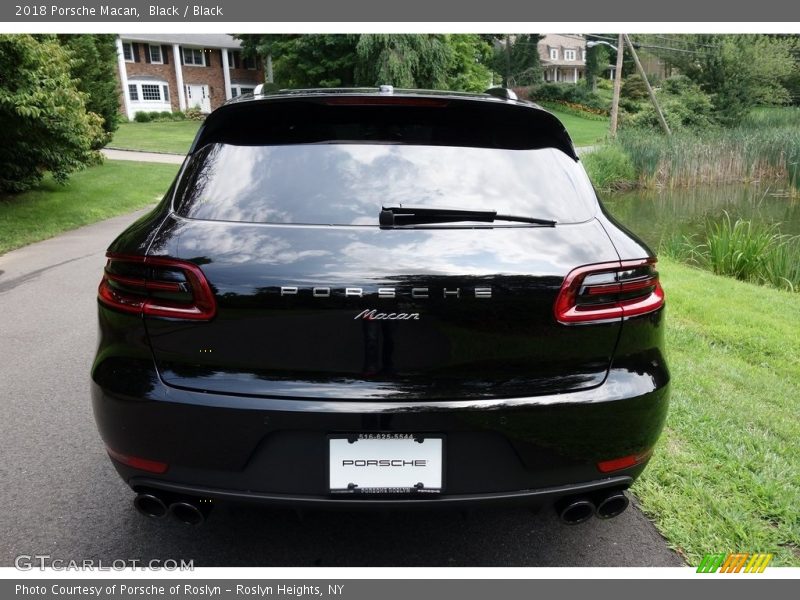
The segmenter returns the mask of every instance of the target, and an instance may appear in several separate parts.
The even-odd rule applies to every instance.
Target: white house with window
[[[585,77],[586,55],[586,41],[583,35],[576,34],[545,34],[538,44],[539,55],[545,81],[552,82],[559,82],[576,83]]]

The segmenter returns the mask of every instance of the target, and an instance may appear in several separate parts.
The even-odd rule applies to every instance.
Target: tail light
[[[557,321],[563,324],[617,320],[624,317],[646,314],[657,310],[664,305],[664,293],[659,281],[655,258],[638,260],[604,263],[579,267],[571,271],[565,278],[555,303],[554,310]]]
[[[132,314],[192,320],[211,320],[216,312],[216,303],[210,285],[199,267],[193,263],[164,257],[127,256],[110,253],[98,291],[98,301],[105,306]]]
[[[160,474],[166,472],[168,468],[168,464],[163,462],[147,459],[140,457],[124,454],[116,451],[106,446],[107,454],[116,461],[139,470]]]
[[[643,463],[649,460],[653,453],[653,449],[648,449],[640,453],[617,458],[603,461],[597,463],[597,469],[603,473],[608,473],[633,467]]]

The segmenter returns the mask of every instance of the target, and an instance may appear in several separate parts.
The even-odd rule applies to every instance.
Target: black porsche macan
[[[663,353],[664,299],[652,251],[605,212],[561,123],[552,114],[501,89],[482,94],[393,90],[387,85],[377,89],[300,90],[240,97],[208,115],[175,181],[159,205],[112,242],[99,290],[99,346],[92,370],[94,415],[114,466],[135,492],[138,511],[156,518],[171,513],[188,524],[201,522],[215,501],[228,500],[308,506],[439,506],[500,501],[555,505],[564,522],[613,517],[629,505],[624,491],[645,467],[664,423],[670,378]]]

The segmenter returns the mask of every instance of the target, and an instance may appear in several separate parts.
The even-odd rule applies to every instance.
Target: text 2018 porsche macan
[[[303,90],[253,95],[230,102],[207,117],[176,180],[156,209],[123,232],[111,245],[98,294],[100,341],[92,372],[94,411],[99,430],[120,476],[136,491],[136,508],[153,517],[171,513],[187,523],[201,522],[214,501],[229,500],[308,506],[438,506],[507,501],[555,505],[566,523],[615,516],[628,506],[624,491],[646,466],[667,411],[669,376],[663,351],[664,299],[652,251],[605,213],[561,123],[551,114],[504,91],[475,94],[394,90],[386,85],[379,89]]]

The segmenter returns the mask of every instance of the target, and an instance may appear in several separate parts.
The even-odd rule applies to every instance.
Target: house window
[[[256,62],[254,58],[250,57],[243,57],[242,60],[242,64],[245,69],[254,70],[256,69]]]
[[[137,86],[134,84],[129,84],[128,86],[129,96],[131,101],[138,101],[138,93]]]
[[[146,101],[161,101],[161,88],[159,85],[151,84],[142,84],[141,87],[142,95],[142,99]]]
[[[205,66],[205,54],[203,49],[193,48],[186,48],[182,48],[184,63],[185,65],[196,66]]]
[[[168,85],[164,85],[162,86],[163,92],[163,96],[164,102],[169,102],[170,100],[169,93],[169,89]]]
[[[123,42],[122,47],[124,60],[127,62],[134,62],[133,51],[131,42]]]
[[[581,54],[581,60],[585,62],[586,60],[586,50],[584,49],[582,49]]]
[[[565,61],[566,60],[572,61],[576,60],[576,52],[573,48],[573,50],[566,49],[564,52]]]
[[[150,62],[156,64],[161,64],[163,63],[161,47],[160,45],[149,45]]]
[[[250,94],[254,93],[254,87],[244,87],[239,85],[235,85],[231,87],[231,93],[232,97],[236,97],[241,95]]]
[[[549,53],[550,59],[553,60],[557,60],[558,58],[558,49],[556,48],[550,48]]]

